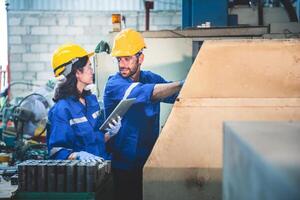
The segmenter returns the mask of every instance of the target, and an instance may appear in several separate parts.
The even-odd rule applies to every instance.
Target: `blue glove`
[[[100,157],[94,155],[90,153],[83,151],[79,151],[81,152],[75,152],[76,158],[78,160],[90,161],[99,162],[101,163],[104,162],[104,159]]]
[[[122,119],[119,115],[117,118],[117,121],[115,120],[112,121],[112,123],[109,123],[109,127],[111,128],[107,128],[106,131],[108,131],[110,137],[112,137],[118,133],[120,128],[121,128],[121,124],[122,126],[121,121]]]

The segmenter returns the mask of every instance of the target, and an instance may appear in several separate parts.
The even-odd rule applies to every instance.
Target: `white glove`
[[[122,126],[121,121],[122,119],[119,115],[117,118],[117,122],[116,120],[112,120],[112,123],[109,123],[109,127],[111,128],[107,128],[106,131],[108,131],[110,137],[112,137],[118,133],[120,128],[121,128],[121,124]]]
[[[100,157],[94,155],[90,153],[83,151],[79,151],[81,152],[75,152],[76,159],[78,160],[89,161],[100,162],[100,163],[104,162],[104,159]]]

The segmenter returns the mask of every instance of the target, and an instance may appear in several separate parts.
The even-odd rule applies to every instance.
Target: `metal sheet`
[[[40,192],[46,192],[47,190],[47,184],[46,186],[47,182],[47,164],[48,163],[42,162],[37,165],[37,191]]]
[[[73,161],[72,161],[67,165],[66,174],[67,174],[66,177],[66,192],[75,192],[76,190],[76,166],[79,161],[75,160]]]
[[[52,162],[48,164],[47,165],[47,191],[50,192],[55,192],[57,188],[57,183],[56,179],[57,181],[56,171],[56,167],[58,163],[55,161]]]
[[[76,188],[76,192],[85,192],[86,190],[86,163],[82,161],[77,164],[77,176],[76,185],[77,183]]]
[[[251,199],[262,200],[270,199],[274,200],[287,199],[299,199],[300,195],[300,159],[299,155],[300,149],[300,122],[225,122],[223,134],[224,132],[223,181],[223,200]]]
[[[143,185],[144,199],[192,199],[222,199],[222,164],[223,147],[222,126],[224,121],[236,120],[240,121],[253,120],[257,121],[300,120],[300,40],[220,40],[218,41],[205,41],[189,73],[182,90],[160,135],[144,168]]]

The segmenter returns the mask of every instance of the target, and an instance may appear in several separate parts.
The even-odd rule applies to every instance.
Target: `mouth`
[[[129,69],[125,68],[121,68],[118,70],[122,73],[125,73],[129,71]]]

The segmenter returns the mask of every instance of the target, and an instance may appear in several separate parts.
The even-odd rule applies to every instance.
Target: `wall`
[[[43,84],[48,80],[53,77],[51,66],[51,56],[54,50],[60,45],[64,43],[76,43],[84,46],[87,50],[92,51],[101,40],[108,40],[108,33],[112,30],[111,19],[112,12],[106,11],[91,12],[83,11],[69,12],[49,11],[9,11],[8,15],[9,47],[11,74],[11,81],[29,81],[38,84]],[[181,13],[178,11],[153,11],[150,15],[150,30],[173,29],[180,27]],[[144,12],[127,11],[122,13],[126,18],[126,26],[139,30],[144,30]],[[22,86],[15,86],[14,88],[18,93],[29,89]]]

